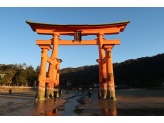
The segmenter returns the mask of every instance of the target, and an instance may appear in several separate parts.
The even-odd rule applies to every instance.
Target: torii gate
[[[114,46],[115,45],[119,45],[120,43],[120,39],[111,40],[107,40],[102,36],[105,35],[118,34],[119,32],[123,32],[127,24],[130,23],[130,20],[122,22],[113,23],[99,24],[58,24],[40,23],[27,20],[26,19],[26,23],[31,26],[32,30],[37,32],[38,34],[51,35],[54,37],[49,40],[36,40],[36,45],[39,45],[42,50],[41,53],[41,68],[38,81],[39,81],[38,87],[38,91],[36,99],[39,100],[44,100],[45,98],[45,83],[48,83],[46,95],[47,99],[48,98],[53,95],[54,85],[57,89],[59,86],[59,71],[61,59],[58,59],[58,45],[98,45],[99,55],[99,59],[96,60],[99,64],[99,90],[100,90],[103,97],[108,99],[110,98],[114,100],[115,100],[115,94],[114,77],[113,73],[112,56],[111,51]],[[81,37],[87,35],[97,35],[97,37],[99,37],[94,40],[81,40]],[[59,38],[57,38],[61,35],[67,35],[74,36],[74,40],[62,40]],[[47,55],[48,50],[52,49],[51,45],[53,45],[53,47],[51,58]],[[46,66],[47,62],[51,63],[49,64],[48,77],[46,77]],[[105,49],[105,53],[104,55],[104,51]]]

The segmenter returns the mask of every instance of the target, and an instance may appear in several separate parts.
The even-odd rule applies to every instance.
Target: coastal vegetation
[[[164,82],[164,52],[163,54],[159,54],[155,56],[149,57],[144,57],[136,59],[130,59],[120,63],[114,63],[113,65],[114,77],[115,85],[127,85],[130,87],[138,88],[153,87],[161,87]],[[33,86],[35,81],[37,85],[38,81],[38,77],[40,70],[40,66],[37,66],[35,70],[32,65],[28,66],[24,63],[22,64],[12,64],[6,65],[4,64],[0,64],[0,74],[7,74],[3,76],[5,77],[0,76],[0,84],[3,85],[24,85]],[[71,83],[70,86],[89,85],[93,85],[93,83],[99,83],[99,66],[97,65],[93,65],[89,66],[84,66],[76,68],[65,68],[60,70],[60,86],[66,86],[67,82]]]

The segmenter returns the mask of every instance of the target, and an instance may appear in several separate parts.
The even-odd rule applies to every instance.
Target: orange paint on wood
[[[59,34],[58,33],[54,33],[53,37],[54,35],[53,46],[52,57],[54,60],[54,64],[51,66],[53,66],[52,69],[52,79],[55,83],[57,79],[57,66],[58,52],[58,40]]]
[[[83,40],[80,42],[78,42],[78,41],[74,43],[74,40],[58,40],[58,45],[98,45],[98,44],[97,40]],[[46,44],[49,45],[53,45],[53,40],[36,40],[36,45]],[[109,44],[120,45],[120,39],[116,39],[114,40],[103,40],[104,45],[105,44]]]
[[[52,65],[53,63],[53,59],[51,59],[51,58],[47,56],[47,62],[51,63]]]
[[[61,35],[72,35],[73,37],[74,33],[73,31],[66,32],[63,32],[51,30],[37,29],[36,28],[36,32],[39,34],[53,35],[54,32],[59,33]],[[103,31],[105,35],[116,34],[118,34],[120,31],[120,29],[114,29],[112,30],[103,30],[102,33]],[[97,33],[98,33],[102,30],[98,30],[93,32],[91,30],[89,31],[88,29],[87,31],[81,32],[81,34],[82,36],[87,35],[97,35]]]
[[[98,44],[99,48],[99,56],[101,68],[102,78],[102,82],[105,82],[106,74],[106,64],[103,64],[103,60],[105,57],[104,51],[105,50],[101,49],[103,44],[103,35],[105,35],[101,32],[96,36],[98,36],[98,40],[97,38],[98,42],[99,46]]]
[[[57,78],[56,85],[59,86],[59,76],[60,64],[62,61],[63,60],[59,59],[57,61]]]

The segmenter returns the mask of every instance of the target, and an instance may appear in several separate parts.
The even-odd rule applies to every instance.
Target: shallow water
[[[164,91],[158,91],[142,90],[136,91],[138,90],[118,90],[120,91],[116,91],[116,96],[117,100],[116,101],[108,100],[104,99],[98,100],[97,93],[97,91],[92,91],[92,96],[90,101],[88,100],[87,95],[86,96],[87,92],[69,91],[68,95],[64,90],[63,92],[61,96],[62,97],[57,98],[57,102],[58,103],[54,104],[54,99],[47,99],[44,101],[36,101],[34,100],[35,94],[37,92],[17,92],[12,94],[12,96],[9,96],[5,93],[0,93],[0,115],[3,116],[32,116],[30,115],[39,116],[164,116],[164,98],[163,94],[160,94]]]

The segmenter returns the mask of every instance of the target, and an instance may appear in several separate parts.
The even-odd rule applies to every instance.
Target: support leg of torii
[[[114,45],[108,45],[104,44],[103,47],[103,49],[105,49],[106,58],[105,56],[106,60],[106,66],[107,74],[106,72],[107,76],[107,99],[109,99],[116,100],[115,95],[115,87],[114,80],[113,69],[112,60],[112,56],[111,51]]]
[[[38,88],[37,97],[36,95],[36,100],[45,100],[45,87],[46,73],[47,58],[47,51],[51,49],[52,48],[48,45],[39,45],[42,50],[41,55],[41,65],[40,72],[38,80],[39,81]]]
[[[57,91],[57,98],[59,95],[59,86],[57,84],[57,69],[58,63],[57,65],[58,55],[58,40],[59,34],[58,33],[54,33],[53,36],[54,37],[53,40],[53,52],[52,53],[54,61],[53,64],[54,62],[53,67],[53,72],[52,79],[54,83],[55,87],[55,88]]]
[[[55,83],[52,78],[53,74],[53,64],[50,63],[49,66],[48,72],[48,76],[51,80],[49,84],[48,83],[47,91],[47,95],[46,93],[47,98],[52,97],[50,98],[54,98],[53,94],[54,88],[54,83]],[[52,54],[51,57],[52,59]]]
[[[104,86],[102,80],[102,72],[101,68],[100,59],[95,60],[99,63],[99,89],[101,92],[102,97],[104,97]]]
[[[51,81],[49,84],[48,82],[46,94],[46,98],[54,98],[53,93],[54,89],[54,85]]]
[[[56,86],[59,87],[59,74],[60,68],[60,64],[62,61],[63,60],[59,59],[57,61],[57,77]],[[59,97],[60,93],[59,95],[59,91],[58,90],[57,97]]]
[[[100,62],[99,60],[99,72],[100,70],[99,76],[100,80],[99,78],[99,83],[101,94],[103,98],[106,98],[107,94],[107,89],[105,85],[106,84],[102,84],[105,83],[106,73],[106,64],[104,63],[103,65],[103,60],[105,57],[104,50],[102,49],[103,41],[103,32],[102,34],[101,32],[97,34],[98,40],[97,38],[98,43],[99,55]]]
[[[46,96],[48,99],[50,96],[51,95],[53,99],[54,95],[53,97],[54,85],[53,87],[54,83],[52,79],[53,71],[53,64],[50,63],[49,65],[48,72],[48,78],[51,78],[51,80],[47,87],[47,91]],[[52,54],[51,57],[52,59]]]

